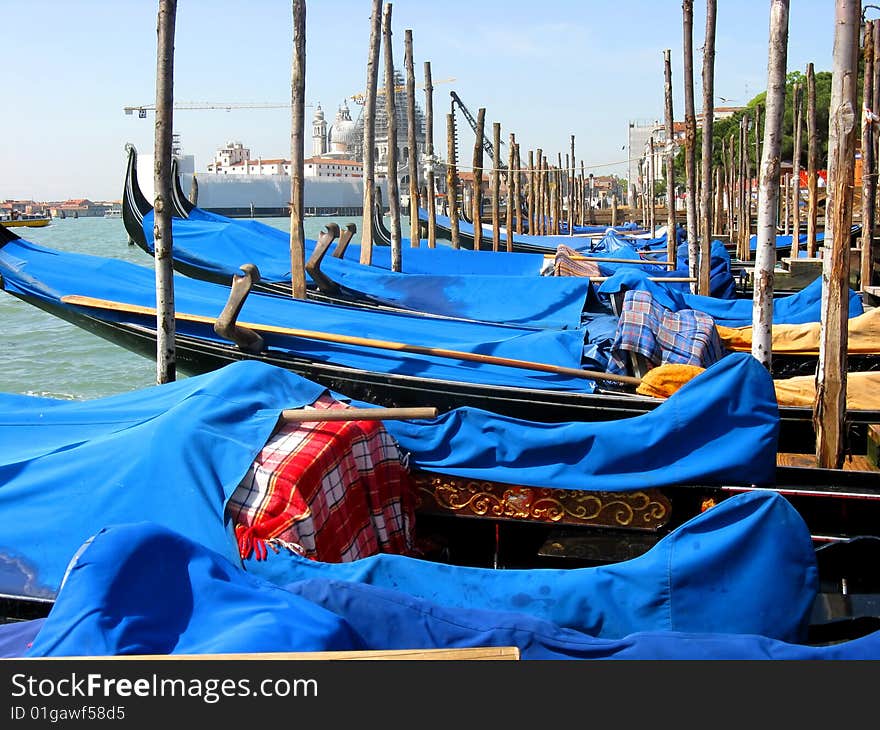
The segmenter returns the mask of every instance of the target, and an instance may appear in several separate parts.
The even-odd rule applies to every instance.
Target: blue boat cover
[[[313,402],[325,389],[292,372],[255,361],[240,361],[213,372],[146,389],[81,403],[0,393],[0,509],[5,521],[0,542],[0,593],[45,598],[55,595],[66,563],[83,541],[106,525],[139,520],[152,521],[181,532],[236,561],[237,548],[224,523],[224,506],[273,430],[281,410]],[[428,421],[385,422],[419,467],[504,482],[571,489],[639,489],[650,483],[766,482],[774,464],[778,412],[762,378],[753,385],[748,355],[730,355],[730,364],[717,383],[705,373],[663,404],[665,419],[640,417],[601,424],[561,424],[555,427],[461,409]],[[699,420],[711,413],[728,413],[736,436],[712,456],[709,437],[722,427]],[[505,436],[497,445],[497,468],[493,468],[491,453],[463,445],[493,438],[492,434]],[[611,458],[601,450],[609,442],[600,434],[606,425],[621,439]],[[460,454],[444,454],[440,431]],[[716,407],[702,405],[693,414],[687,405],[713,399]],[[670,477],[661,476],[664,454],[670,465]],[[670,450],[648,455],[659,443]],[[561,460],[560,442],[570,452]],[[676,405],[683,393],[684,407]]]
[[[564,570],[501,571],[446,566],[404,557],[383,575],[379,562],[301,565],[301,577],[282,588],[240,568],[216,552],[166,528],[145,522],[109,526],[90,539],[72,560],[58,598],[27,652],[27,657],[336,650],[444,649],[483,646],[518,646],[522,659],[668,658],[832,658],[877,656],[878,640],[858,640],[837,648],[801,646],[818,586],[815,556],[806,526],[786,500],[775,493],[753,492],[732,497],[683,525],[640,558],[609,566]]]
[[[590,335],[582,329],[553,330],[427,317],[423,315],[383,311],[252,293],[240,312],[239,323],[255,326],[287,326],[308,331],[479,354],[530,362],[537,356],[543,364],[578,369],[605,370],[605,363],[590,361],[584,354]],[[56,305],[64,295],[82,295],[135,306],[155,308],[155,271],[120,260],[56,251],[18,238],[0,248],[0,272],[5,290]],[[397,348],[384,348],[310,339],[278,333],[264,333],[266,347],[314,360],[376,372],[499,386],[527,387],[588,393],[595,391],[595,381],[576,376],[424,354],[409,354]],[[229,343],[214,333],[212,322],[223,309],[229,294],[228,287],[177,275],[174,280],[177,333],[213,342]],[[155,315],[88,308],[89,315],[155,329]],[[194,321],[182,315],[195,315],[208,321]]]
[[[618,272],[599,286],[600,295],[608,295],[629,289],[647,290],[651,293],[655,301],[670,310],[694,309],[710,315],[718,325],[733,327],[751,326],[753,319],[752,311],[753,303],[751,299],[737,299],[725,300],[682,292],[670,286],[649,280],[643,272],[626,269]],[[801,290],[787,296],[773,298],[773,324],[799,324],[819,321],[821,317],[821,300],[822,284],[820,276]],[[849,289],[849,317],[859,316],[864,310],[861,298],[855,290]]]
[[[290,244],[289,233],[255,220],[247,219],[231,219],[196,207],[185,220],[175,217],[172,221],[173,254],[176,260],[218,275],[232,277],[243,263],[252,263],[257,266],[263,279],[270,282],[290,282]],[[439,275],[446,274],[520,275],[537,276],[545,263],[542,254],[482,251],[478,252],[441,246],[432,249],[403,246],[401,252],[402,272]],[[383,246],[374,246],[371,255],[372,267],[391,271],[391,248]],[[148,246],[152,251],[154,215],[151,210],[143,219],[143,230]],[[353,243],[345,250],[344,259],[352,263],[360,261],[360,245]],[[311,255],[316,241],[306,239],[306,256]]]
[[[529,423],[472,408],[460,408],[441,415],[431,421],[387,421],[386,426],[402,448],[411,453],[411,463],[422,469],[480,480],[485,479],[531,486],[614,491],[688,484],[770,484],[774,481],[778,441],[779,413],[772,379],[767,369],[748,353],[731,353],[694,378],[651,412],[631,418],[605,422]],[[557,454],[556,464],[548,455]]]
[[[444,258],[431,273],[397,272],[375,266],[365,266],[348,257],[359,256],[359,247],[346,250],[346,258],[339,259],[327,254],[321,264],[321,271],[351,295],[371,300],[377,303],[440,315],[493,322],[522,324],[535,327],[578,328],[590,294],[589,279],[539,276],[542,257],[534,255],[526,273],[500,275],[498,269],[504,262],[501,254],[494,260],[481,258],[488,273],[443,272],[442,263],[455,264],[451,257]],[[234,220],[195,209],[187,219],[172,218],[173,256],[180,263],[207,272],[212,279],[240,274],[239,265],[254,263],[265,281],[290,282],[289,234],[254,220]],[[152,248],[152,211],[144,220],[144,232]],[[419,258],[411,248],[401,259]],[[455,257],[460,264],[468,265],[467,254]],[[315,242],[307,241],[307,256],[311,255]],[[431,261],[422,255],[422,263],[427,267]]]

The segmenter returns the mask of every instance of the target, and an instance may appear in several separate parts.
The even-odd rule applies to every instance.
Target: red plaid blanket
[[[267,549],[287,548],[321,562],[347,562],[381,552],[408,554],[414,551],[414,497],[409,476],[396,443],[380,421],[357,421],[292,423],[281,426],[258,455],[227,504],[228,515],[233,521],[242,559],[254,553],[257,560],[265,558]],[[312,406],[319,409],[348,407],[325,394]]]

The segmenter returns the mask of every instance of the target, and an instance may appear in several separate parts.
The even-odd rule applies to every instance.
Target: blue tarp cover
[[[779,412],[770,373],[754,358],[745,353],[732,353],[706,370],[649,413],[631,418],[604,422],[528,423],[471,408],[455,409],[432,420],[430,429],[424,421],[390,421],[385,425],[404,449],[412,453],[412,463],[423,469],[477,479],[489,479],[538,487],[545,486],[577,489],[622,490],[692,483],[713,484],[770,484],[774,480],[778,438]],[[557,462],[547,456],[556,453]]]
[[[173,218],[172,227],[175,259],[214,273],[231,276],[239,271],[238,267],[245,263],[256,264],[264,280],[274,282],[290,282],[290,242],[289,233],[255,220],[230,218],[195,208],[187,219]],[[545,261],[541,254],[482,251],[477,252],[440,245],[433,249],[403,246],[401,251],[402,271],[406,273],[434,274],[538,275]],[[386,246],[373,246],[371,267],[391,270],[391,248]],[[154,214],[151,210],[144,218],[143,231],[149,246],[153,243]],[[352,242],[345,251],[344,259],[352,263],[360,261],[360,246]],[[311,254],[316,241],[306,240],[306,257]]]
[[[251,293],[240,312],[239,321],[244,324],[290,327],[310,331],[486,355],[521,361],[539,360],[546,365],[604,370],[604,364],[585,359],[584,350],[590,336],[583,330],[553,330],[431,318],[415,314],[369,311],[362,308]],[[144,307],[155,307],[155,271],[125,261],[57,251],[19,239],[0,247],[0,271],[5,289],[55,304],[63,295],[81,295]],[[594,381],[580,377],[430,355],[409,354],[400,350],[330,342],[267,332],[264,337],[268,348],[296,354],[308,359],[359,368],[369,371],[500,386],[516,386],[589,393],[595,391]],[[182,319],[182,313],[215,319],[223,309],[229,294],[229,287],[175,275],[174,280],[177,333],[216,342],[228,342],[215,334],[211,323]],[[155,329],[155,315],[92,309],[88,311],[108,320],[133,323]]]
[[[518,646],[523,659],[673,658],[678,659],[800,659],[877,658],[877,635],[834,646],[804,647],[806,624],[818,586],[814,552],[805,524],[784,498],[774,493],[753,492],[732,497],[680,527],[640,558],[610,566],[565,570],[498,571],[438,565],[404,557],[391,567],[372,559],[350,564],[304,564],[296,580],[281,588],[241,569],[216,552],[166,528],[146,522],[109,526],[88,541],[72,562],[57,600],[26,655],[34,656],[207,653],[361,649],[378,650]]]
[[[648,290],[655,301],[670,310],[694,309],[710,315],[718,325],[733,327],[752,326],[752,299],[741,299],[725,300],[687,293],[659,283],[650,281],[644,273],[628,269],[620,271],[600,285],[599,292],[607,295],[628,289]],[[799,324],[819,321],[821,316],[821,295],[822,285],[820,276],[801,290],[788,296],[773,298],[773,324]],[[849,316],[853,317],[863,313],[863,303],[858,293],[849,289]]]
[[[83,540],[109,524],[145,519],[179,531],[234,560],[238,551],[223,522],[224,505],[272,432],[280,410],[313,402],[325,389],[288,371],[255,361],[241,361],[206,374],[155,387],[86,402],[66,401],[0,393],[0,510],[6,523],[0,541],[0,593],[49,598],[56,592],[65,565]],[[779,414],[763,380],[751,384],[749,355],[726,358],[717,386],[705,372],[662,405],[666,418],[658,419],[648,414],[619,422],[567,424],[550,426],[461,409],[428,421],[386,423],[419,467],[445,473],[569,489],[638,489],[650,485],[693,479],[693,483],[764,481],[772,474]],[[729,412],[735,437],[713,452],[709,437],[723,425],[703,423],[702,417]],[[603,426],[620,441],[609,455]],[[688,404],[713,399],[715,407],[702,405],[693,414]],[[466,444],[486,439],[486,450]],[[671,450],[645,455],[660,444]],[[668,459],[670,474],[664,477],[661,462]]]

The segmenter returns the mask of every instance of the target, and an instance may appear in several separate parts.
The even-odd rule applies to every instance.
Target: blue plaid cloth
[[[608,367],[609,372],[626,375],[629,371],[630,352],[641,353],[652,367],[668,363],[697,365],[705,368],[717,361],[725,354],[712,317],[704,313],[690,309],[673,312],[654,302],[652,295],[648,291],[626,290]]]

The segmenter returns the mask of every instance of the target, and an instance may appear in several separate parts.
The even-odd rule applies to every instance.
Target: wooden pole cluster
[[[382,0],[372,0],[371,26],[367,67],[367,75],[363,116],[364,120],[363,163],[363,209],[361,231],[360,263],[368,265],[372,263],[373,229],[373,215],[376,204],[375,187],[375,122],[382,12]]]
[[[431,67],[430,61],[425,61],[424,66],[426,100],[425,105],[426,128],[425,133],[425,151],[427,162],[426,178],[427,192],[426,208],[428,215],[428,248],[436,248],[436,190],[434,172],[433,117],[433,89]]]
[[[397,272],[402,270],[400,203],[398,180],[398,156],[395,81],[392,45],[392,3],[385,3],[382,18],[382,29],[384,52],[385,82],[385,105],[387,121],[387,170],[386,174],[390,220],[391,246],[391,270]]]
[[[753,292],[752,355],[770,370],[772,355],[773,292],[776,258],[776,214],[779,196],[779,177],[786,89],[786,72],[789,19],[789,0],[771,0],[768,71],[763,153],[760,164],[756,254]]]
[[[574,216],[575,200],[575,135],[572,134],[570,138],[570,160],[571,168],[567,170],[566,174],[568,187],[568,232],[570,236],[573,235],[575,222]],[[568,169],[568,161],[566,166]]]
[[[706,0],[707,11],[702,73],[703,99],[702,150],[700,214],[700,247],[699,292],[703,295],[709,296],[712,208],[712,185],[713,181],[712,168],[713,146],[714,92],[714,76],[716,19],[717,13],[716,0]]]
[[[696,164],[695,160],[696,124],[694,101],[693,60],[693,0],[682,0],[683,18],[684,78],[685,135],[686,203],[689,276],[696,279],[699,273],[699,247],[698,226],[696,210]],[[691,288],[696,292],[696,285]]]
[[[173,88],[174,42],[177,4],[176,0],[160,0],[157,19],[157,46],[156,113],[154,135],[154,265],[155,269],[157,333],[156,354],[157,365],[156,376],[157,385],[176,380],[175,315],[171,197],[172,193],[171,166],[173,126]]]
[[[842,466],[845,444],[846,382],[848,341],[849,257],[855,147],[858,62],[858,39],[861,4],[855,0],[836,0],[831,99],[829,114],[829,140],[827,193],[823,267],[823,297],[816,395],[813,418],[814,426],[817,435],[816,454],[818,465],[824,468],[838,468]]]
[[[410,247],[420,247],[420,229],[418,213],[419,205],[418,197],[419,185],[415,104],[415,86],[412,33],[411,29],[405,29],[405,54],[404,58],[406,81],[405,80],[406,94],[407,133],[409,193]]]

